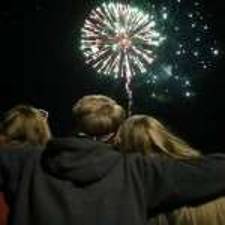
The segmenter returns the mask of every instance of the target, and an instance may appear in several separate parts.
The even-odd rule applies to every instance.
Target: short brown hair
[[[49,129],[48,123],[46,119],[41,111],[31,106],[25,105],[17,105],[7,112],[3,121],[2,128],[2,133],[9,141],[16,141],[24,143],[28,143],[36,145],[42,145],[47,143],[51,136],[50,127]]]
[[[75,122],[75,126],[78,131],[83,132],[89,135],[94,136],[99,136],[108,134],[114,132],[116,132],[118,128],[125,119],[125,112],[123,108],[117,102],[110,98],[106,96],[100,95],[90,95],[82,98],[75,104],[72,110]]]

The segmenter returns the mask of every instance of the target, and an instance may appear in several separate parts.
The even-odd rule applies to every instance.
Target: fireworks
[[[195,81],[210,74],[215,69],[219,59],[224,56],[223,50],[219,47],[219,42],[216,38],[212,22],[213,15],[206,11],[205,1],[201,0],[186,1],[180,0],[173,0],[165,1],[151,0],[151,5],[149,5],[149,10],[154,17],[156,22],[160,28],[160,33],[167,37],[163,44],[163,48],[157,51],[157,58],[152,66],[144,76],[139,76],[139,79],[135,79],[135,82],[142,82],[138,85],[145,89],[151,99],[155,99],[173,101],[179,98],[182,102],[185,97],[188,101],[198,94],[194,89]]]
[[[110,4],[103,3],[101,6],[91,11],[90,15],[86,20],[82,32],[81,49],[86,59],[86,63],[91,65],[96,69],[98,73],[113,75],[121,77],[129,77],[133,76],[137,73],[145,73],[149,65],[152,64],[156,56],[153,50],[156,48],[165,40],[155,28],[156,24],[154,20],[152,20],[148,14],[146,14],[137,8],[126,4],[116,3],[108,3]]]
[[[151,17],[140,10],[127,4],[117,3],[108,3],[110,4],[103,3],[101,6],[91,11],[90,16],[86,19],[83,29],[82,27],[81,49],[86,59],[86,63],[92,65],[92,67],[96,69],[98,73],[101,73],[109,75],[113,75],[116,77],[124,77],[126,82],[125,85],[131,108],[132,92],[130,88],[130,83],[133,76],[137,73],[146,73],[148,66],[152,64],[156,57],[154,50],[162,43],[165,38],[160,35],[160,33],[155,30],[156,23]]]
[[[104,3],[91,11],[84,23],[81,33],[81,44],[80,48],[86,63],[92,67],[100,74],[104,74],[112,76],[116,78],[124,77],[126,90],[128,95],[130,104],[132,100],[132,91],[130,85],[132,79],[136,82],[144,82],[140,86],[143,88],[148,87],[147,95],[155,99],[173,99],[179,96],[189,99],[195,95],[193,88],[193,78],[206,73],[215,68],[217,60],[223,53],[220,48],[213,32],[211,21],[204,10],[203,4],[203,0],[185,1],[181,0],[159,1],[158,0],[146,1],[132,0],[133,4],[137,3],[143,5],[146,3],[144,12],[133,5],[125,3]]]

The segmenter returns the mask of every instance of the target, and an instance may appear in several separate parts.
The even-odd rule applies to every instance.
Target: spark
[[[214,49],[213,52],[214,55],[217,56],[219,55],[219,50],[218,49]]]
[[[191,97],[191,94],[188,90],[185,94],[186,97]]]
[[[179,31],[181,29],[177,26],[175,26],[174,29],[175,31]]]
[[[191,26],[192,28],[196,28],[196,23],[192,23]]]
[[[203,69],[207,69],[208,67],[205,63],[203,66]]]
[[[185,83],[186,86],[190,86],[191,84],[189,80],[186,80]]]
[[[163,68],[163,69],[166,74],[170,77],[173,75],[172,70],[172,66],[170,65],[166,66]]]
[[[200,52],[197,51],[193,52],[193,55],[196,57],[200,56],[199,55],[199,53]]]
[[[209,28],[207,24],[205,25],[204,25],[203,29],[206,30],[210,29]]]
[[[181,55],[182,52],[179,50],[177,52],[176,50],[176,55]]]
[[[193,18],[193,14],[191,13],[189,13],[188,16],[189,18]]]
[[[163,15],[162,15],[164,20],[168,19],[168,13],[163,13]]]
[[[195,2],[194,4],[195,6],[199,6],[201,4],[199,2]]]

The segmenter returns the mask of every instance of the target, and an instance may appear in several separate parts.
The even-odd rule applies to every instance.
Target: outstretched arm
[[[9,146],[3,149],[0,149],[0,191],[6,192],[16,190],[16,185],[18,184],[20,177],[21,179],[21,174],[23,169],[26,165],[29,159],[31,159],[33,154],[34,156],[35,152],[37,152],[38,148],[33,147],[29,146],[24,146],[16,147],[14,146],[10,148]]]
[[[166,209],[170,209],[190,203],[193,203],[197,201],[204,201],[225,194],[225,155],[221,154],[208,156],[197,160],[187,161],[180,161],[168,158],[158,156],[151,158],[145,160],[145,173],[146,191],[148,203],[148,207],[150,211]]]

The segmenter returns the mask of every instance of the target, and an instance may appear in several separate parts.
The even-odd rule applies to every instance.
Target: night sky
[[[71,105],[83,95],[101,93],[113,97],[126,107],[126,94],[123,87],[123,81],[116,82],[109,78],[99,79],[98,75],[84,63],[81,55],[74,51],[74,45],[79,44],[79,33],[84,20],[91,8],[96,5],[98,1],[84,0],[73,1],[65,0],[35,0],[25,5],[18,1],[9,1],[5,4],[1,3],[0,20],[1,31],[0,36],[1,73],[0,92],[0,111],[3,112],[18,103],[27,103],[49,110],[51,126],[55,135],[66,135],[71,130]],[[220,0],[205,0],[204,5],[205,12],[212,15],[210,23],[213,27],[212,31],[219,43],[220,55],[216,67],[193,80],[196,96],[188,100],[175,96],[169,101],[160,101],[148,97],[147,89],[139,82],[134,83],[132,87],[134,91],[134,113],[149,113],[165,121],[178,134],[186,139],[195,147],[205,152],[225,151],[225,134],[224,130],[225,124],[225,59],[224,55],[225,43],[225,3]]]

